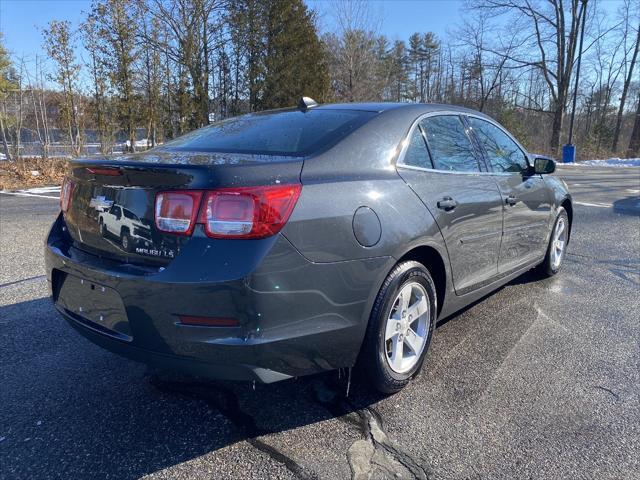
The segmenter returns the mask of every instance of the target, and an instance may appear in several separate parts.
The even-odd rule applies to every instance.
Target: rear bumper
[[[354,365],[364,336],[370,307],[391,259],[377,258],[354,261],[318,264],[309,262],[282,236],[260,241],[217,241],[195,234],[177,258],[165,268],[147,269],[100,258],[73,248],[64,231],[64,221],[60,216],[49,234],[45,251],[47,271],[55,303],[59,279],[72,275],[115,290],[122,300],[131,337],[125,341],[76,312],[67,311],[59,302],[55,306],[72,326],[91,341],[117,354],[153,365],[207,377],[240,380],[255,380],[267,383],[289,378]],[[240,327],[208,327],[183,325],[179,322],[178,315],[237,318]]]

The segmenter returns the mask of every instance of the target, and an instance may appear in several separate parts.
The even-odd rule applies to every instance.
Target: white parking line
[[[582,202],[577,202],[573,202],[578,205],[595,207],[606,208],[610,208],[614,205],[610,204],[601,204]]]
[[[17,192],[12,192],[0,191],[0,194],[28,197],[43,198],[58,200],[61,198],[57,196],[50,196],[33,194],[29,193]]]
[[[18,190],[18,192],[23,193],[39,194],[50,193],[58,193],[62,190],[60,186],[49,186],[47,187],[40,187],[32,188],[28,189]]]

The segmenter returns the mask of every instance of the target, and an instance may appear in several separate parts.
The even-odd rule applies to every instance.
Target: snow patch
[[[40,187],[32,188],[24,190],[19,190],[19,192],[24,193],[40,194],[51,193],[59,193],[62,187],[58,186],[48,186],[46,187]]]
[[[146,139],[136,140],[134,144],[135,146],[136,147],[150,147],[151,145],[151,141],[145,138]],[[131,143],[128,139],[125,143],[127,147],[131,147]]]
[[[586,166],[609,167],[640,167],[640,158],[630,158],[626,159],[616,158],[605,159],[587,160],[574,163],[577,166]]]

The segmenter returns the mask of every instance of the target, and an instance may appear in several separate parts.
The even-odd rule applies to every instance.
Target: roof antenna
[[[309,97],[304,96],[299,100],[298,105],[298,109],[299,109],[304,112],[313,107],[318,106],[318,103],[313,99]]]

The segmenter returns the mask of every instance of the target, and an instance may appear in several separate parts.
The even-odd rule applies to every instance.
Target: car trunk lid
[[[190,236],[162,232],[155,226],[154,213],[156,195],[160,192],[176,190],[208,190],[231,187],[298,183],[303,161],[300,157],[278,157],[261,155],[173,152],[160,152],[153,150],[148,152],[112,158],[72,161],[69,179],[72,186],[68,208],[64,214],[64,218],[75,247],[90,253],[130,263],[165,265],[178,255],[189,241]]]

